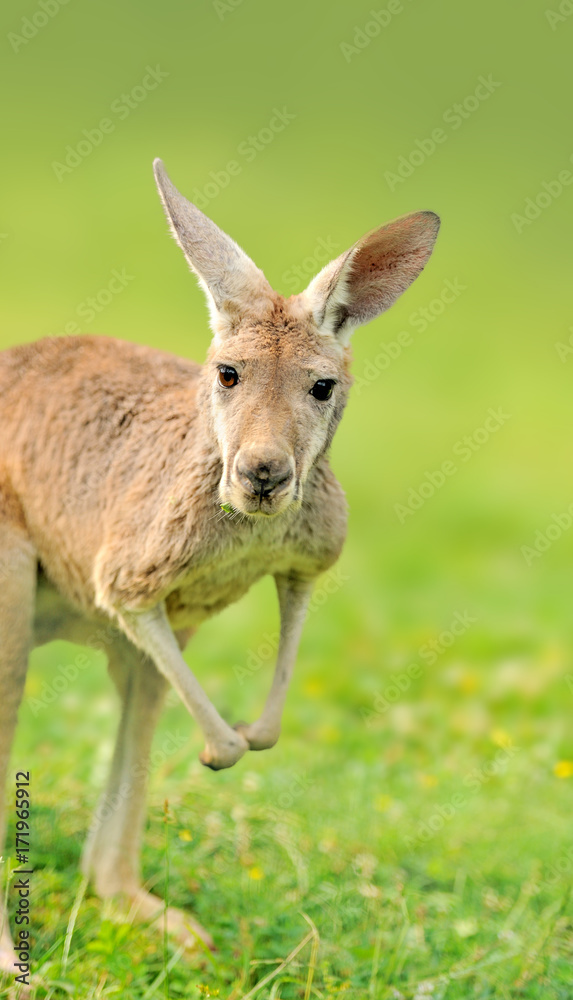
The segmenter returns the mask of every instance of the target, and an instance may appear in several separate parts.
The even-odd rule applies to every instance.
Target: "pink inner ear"
[[[356,246],[347,280],[349,294],[348,315],[357,322],[366,322],[391,306],[421,272],[431,254],[439,226],[438,218],[431,213],[420,213],[396,220],[364,237]]]

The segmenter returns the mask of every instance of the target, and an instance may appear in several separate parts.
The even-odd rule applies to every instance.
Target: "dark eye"
[[[321,379],[316,382],[310,390],[310,394],[319,401],[325,401],[329,399],[332,393],[335,382],[331,379]]]
[[[221,366],[218,371],[218,380],[220,385],[226,388],[230,388],[234,386],[238,383],[239,379],[237,371],[233,368],[228,366]]]

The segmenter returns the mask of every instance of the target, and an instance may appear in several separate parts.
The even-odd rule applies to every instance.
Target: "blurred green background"
[[[338,583],[309,618],[280,746],[221,775],[205,774],[194,761],[200,741],[182,709],[171,703],[162,726],[190,732],[190,746],[152,773],[146,864],[153,873],[161,845],[160,805],[167,793],[174,809],[180,902],[194,906],[222,946],[217,965],[193,974],[178,959],[171,973],[171,996],[242,996],[270,967],[251,963],[285,957],[307,931],[300,909],[316,921],[322,942],[309,996],[571,997],[571,862],[551,881],[551,865],[572,850],[573,760],[572,533],[563,514],[572,502],[570,443],[573,312],[570,289],[573,207],[570,60],[573,17],[541,2],[504,6],[392,0],[390,4],[264,4],[261,0],[97,3],[25,0],[2,6],[3,173],[0,254],[4,288],[0,348],[77,328],[141,342],[202,360],[209,338],[204,300],[168,232],[150,172],[153,158],[161,155],[175,183],[243,246],[280,292],[300,291],[320,266],[325,242],[335,257],[367,230],[409,210],[430,209],[442,216],[442,231],[427,270],[395,307],[354,336],[356,386],[333,448],[332,463],[349,497],[350,524]],[[78,651],[61,643],[34,653],[16,753],[19,766],[32,766],[45,822],[36,839],[42,862],[36,959],[53,996],[81,841],[110,756],[117,709],[101,658],[53,706],[34,715],[30,701]],[[272,586],[266,580],[220,619],[205,625],[187,653],[217,704],[231,717],[254,717],[269,682],[270,661],[241,681],[241,671],[277,626]],[[91,899],[81,912],[66,983],[82,997],[104,963],[110,995],[153,996],[161,966],[150,932],[130,944],[133,966],[112,963],[122,941]],[[425,843],[416,832],[505,746],[518,748]],[[305,996],[309,950],[262,991],[259,996]],[[457,471],[408,517],[396,512],[449,459]],[[476,620],[430,663],[420,647],[449,628],[457,611]],[[422,668],[386,711],[375,707],[412,662]],[[490,408],[505,414],[499,431],[482,433]],[[550,524],[550,543],[541,555],[530,551]],[[107,290],[114,270],[125,276],[121,292]],[[278,108],[285,125],[276,134],[267,130]],[[213,865],[226,843],[232,863]],[[471,459],[458,443],[471,436]],[[286,788],[289,806],[275,806]]]

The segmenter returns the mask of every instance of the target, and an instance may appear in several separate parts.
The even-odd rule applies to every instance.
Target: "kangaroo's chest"
[[[281,539],[263,538],[246,545],[229,547],[220,551],[217,556],[204,563],[195,562],[165,600],[171,625],[177,629],[195,626],[241,598],[257,580],[266,575],[294,572],[306,573],[312,577],[321,571],[315,560],[306,558],[298,548]]]

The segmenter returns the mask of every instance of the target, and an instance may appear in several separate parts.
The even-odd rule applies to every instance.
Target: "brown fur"
[[[2,425],[6,443],[3,449],[0,494],[12,497],[13,516],[25,524],[47,578],[71,602],[90,614],[109,613],[117,606],[138,610],[168,597],[177,609],[177,627],[194,625],[242,595],[261,574],[296,569],[303,575],[315,576],[335,561],[344,540],[345,510],[343,494],[323,457],[318,461],[305,490],[305,503],[278,521],[271,518],[252,520],[222,514],[218,500],[221,460],[209,430],[209,416],[196,403],[209,393],[204,385],[211,372],[160,351],[106,338],[75,337],[37,343],[34,350],[15,348],[0,354],[0,373],[19,367],[11,386],[2,378]],[[254,367],[265,392],[255,422],[259,431],[272,431],[270,411],[291,388],[293,364],[312,359],[312,339],[278,347],[279,335],[265,327],[237,335],[232,351]],[[145,543],[133,545],[134,525]],[[272,393],[273,371],[282,384]],[[238,435],[254,432],[236,423]],[[40,361],[45,351],[50,359],[45,370]],[[250,420],[256,402],[249,404]]]
[[[99,337],[55,338],[0,353],[0,767],[5,772],[30,647],[60,636],[89,644],[97,621],[108,626],[110,670],[124,707],[106,802],[127,782],[131,794],[89,838],[83,865],[102,895],[120,893],[135,901],[147,918],[160,910],[160,902],[140,889],[138,853],[145,782],[133,780],[133,764],[146,760],[167,677],[206,733],[207,747],[201,759],[212,767],[230,766],[248,749],[262,749],[275,743],[312,581],[338,558],[346,532],[345,497],[329,466],[328,449],[346,403],[350,385],[348,335],[351,327],[388,307],[421,270],[429,256],[438,227],[430,212],[409,216],[370,234],[322,271],[302,295],[283,300],[241,250],[175,190],[160,164],[156,164],[157,183],[174,233],[207,294],[215,338],[204,366],[140,345]],[[178,647],[201,622],[240,598],[256,580],[270,573],[276,580],[281,612],[281,640],[272,690],[260,720],[234,731],[219,717],[181,657]],[[331,398],[321,402],[310,393],[316,382],[327,379],[335,383]],[[14,960],[6,927],[0,942],[0,970]],[[238,384],[226,389],[218,380],[221,365],[238,372]],[[170,929],[189,942],[181,914],[170,910]],[[282,480],[265,490],[272,469],[281,469]],[[210,939],[195,925],[192,933]]]

